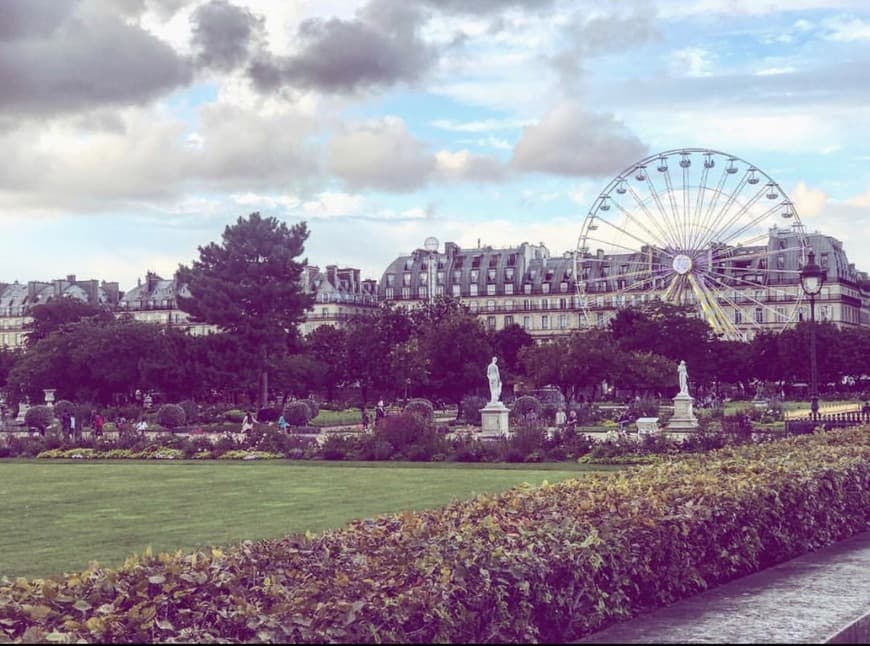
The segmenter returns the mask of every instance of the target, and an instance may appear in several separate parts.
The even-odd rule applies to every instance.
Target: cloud
[[[394,191],[410,191],[421,187],[427,182],[435,167],[434,157],[424,144],[410,133],[402,119],[395,117],[386,117],[382,119],[353,125],[335,136],[328,142],[326,151],[329,168],[350,187],[355,190],[366,188]]]
[[[67,2],[49,3],[14,0],[11,4],[0,3],[4,10],[12,13],[11,29],[8,24],[3,29],[12,33],[0,42],[0,110],[26,116],[52,114],[81,110],[103,105],[127,105],[144,103],[190,82],[192,71],[188,61],[178,56],[173,49],[136,25],[124,21],[117,15],[99,11],[93,6],[83,3],[70,8]],[[5,23],[0,15],[0,26]]]
[[[471,154],[467,149],[455,153],[443,150],[436,154],[437,168],[438,174],[444,179],[456,181],[470,181],[481,182],[502,181],[506,176],[506,169],[504,165],[494,158]]]
[[[823,190],[810,188],[801,180],[789,194],[792,202],[798,215],[801,219],[813,219],[820,215],[825,209],[828,200],[828,196]]]
[[[611,115],[584,112],[577,102],[565,101],[545,116],[541,122],[525,129],[514,150],[511,164],[518,170],[573,176],[591,176],[598,177],[614,174],[646,154],[648,147]]]
[[[197,60],[201,65],[218,70],[229,71],[248,61],[252,53],[252,47],[264,44],[264,19],[253,14],[250,10],[231,4],[225,0],[213,0],[198,7],[191,16],[192,30],[192,42],[198,53]]]
[[[184,122],[141,108],[130,108],[118,113],[120,128],[94,130],[83,137],[78,117],[62,117],[47,125],[26,123],[17,129],[0,134],[0,149],[7,151],[6,164],[0,165],[0,207],[32,211],[86,212],[165,203],[185,197],[192,192],[256,192],[304,190],[319,181],[319,150],[311,141],[319,132],[319,124],[290,105],[268,113],[219,102],[201,107],[197,132],[189,133]]]
[[[669,58],[669,66],[672,73],[676,76],[701,77],[711,75],[712,62],[710,58],[710,52],[704,49],[696,47],[690,47],[672,51]]]
[[[630,14],[609,13],[596,15],[587,8],[576,11],[563,29],[561,35],[565,44],[559,52],[551,58],[551,62],[561,77],[562,83],[571,87],[575,86],[582,74],[584,63],[590,58],[624,50],[628,47],[638,47],[660,37],[655,20],[655,13],[647,6],[634,6]]]
[[[825,36],[826,39],[840,42],[850,42],[864,40],[870,40],[870,23],[859,18],[839,16],[824,22],[824,27],[828,30]]]
[[[350,20],[313,18],[302,22],[296,36],[301,45],[298,51],[286,57],[263,55],[250,64],[249,74],[260,92],[269,92],[285,86],[332,93],[351,93],[364,88],[389,86],[401,82],[415,82],[432,67],[438,56],[436,49],[425,42],[418,32],[426,17],[412,5],[386,0],[372,0]]]

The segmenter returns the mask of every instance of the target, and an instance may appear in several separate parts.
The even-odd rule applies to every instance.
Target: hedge
[[[562,642],[579,639],[612,623],[867,530],[870,505],[870,429],[865,427],[724,449],[654,465],[533,488],[526,486],[422,512],[402,512],[354,522],[343,529],[240,544],[227,549],[132,557],[117,571],[93,565],[83,572],[50,579],[18,580],[0,585],[0,628],[15,641],[187,642],[248,641],[310,642]]]

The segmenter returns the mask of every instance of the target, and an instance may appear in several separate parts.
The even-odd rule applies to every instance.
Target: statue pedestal
[[[491,401],[482,409],[480,409],[482,425],[481,433],[488,435],[503,435],[507,438],[510,434],[508,419],[510,410],[499,401],[495,402]]]
[[[668,437],[676,439],[684,439],[688,436],[696,432],[699,426],[698,420],[694,415],[692,408],[693,398],[687,394],[680,393],[673,398],[674,406],[674,413],[666,428],[666,433]]]

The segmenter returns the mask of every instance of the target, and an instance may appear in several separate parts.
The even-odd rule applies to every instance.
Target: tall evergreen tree
[[[260,376],[260,405],[265,407],[268,397],[268,367],[271,360],[286,353],[298,337],[297,327],[313,304],[313,296],[304,293],[301,282],[303,267],[307,260],[295,260],[303,253],[305,241],[309,234],[306,224],[302,222],[291,227],[273,217],[262,218],[257,211],[245,218],[239,217],[236,224],[225,228],[220,245],[213,242],[199,249],[199,258],[189,267],[181,264],[178,273],[179,282],[186,286],[187,294],[179,298],[179,307],[190,314],[194,321],[211,323],[236,338],[250,350],[251,358]]]

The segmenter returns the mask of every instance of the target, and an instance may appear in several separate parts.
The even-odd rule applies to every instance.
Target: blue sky
[[[395,0],[270,2],[263,0],[2,0],[0,15],[0,141],[6,162],[0,172],[0,282],[47,280],[68,275],[118,281],[127,290],[149,269],[167,276],[197,256],[197,247],[219,239],[224,227],[254,210],[294,223],[305,219],[311,232],[306,251],[310,263],[361,267],[366,277],[378,278],[393,258],[420,246],[428,235],[465,246],[544,242],[555,255],[573,249],[592,201],[614,176],[648,154],[686,147],[710,148],[733,154],[761,168],[785,189],[807,228],[837,236],[857,268],[870,271],[870,117],[866,71],[870,62],[870,8],[864,0],[756,2],[733,0],[607,2],[544,0]]]

